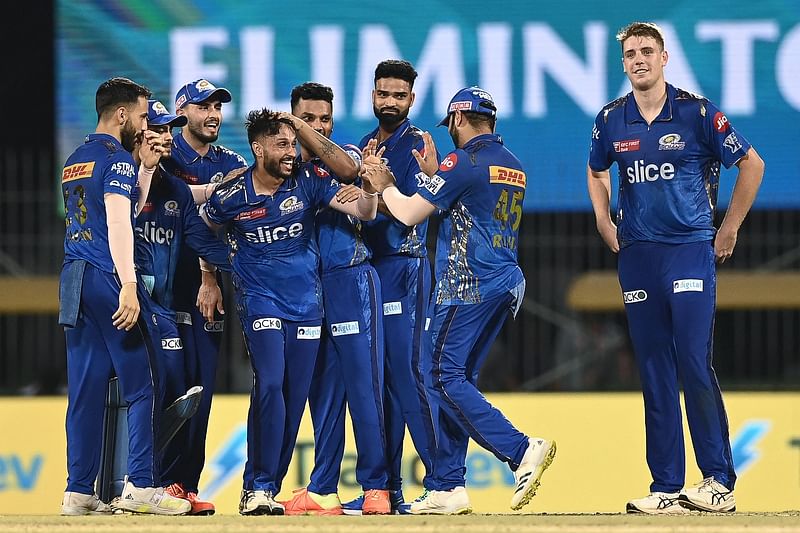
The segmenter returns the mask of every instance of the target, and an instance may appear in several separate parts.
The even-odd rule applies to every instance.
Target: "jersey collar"
[[[473,145],[481,143],[496,142],[500,144],[504,144],[500,136],[496,134],[481,134],[474,137],[464,144],[465,145],[461,148],[465,150]]]
[[[178,134],[173,139],[173,157],[177,155],[185,164],[191,164],[203,158],[205,158],[215,163],[219,161],[219,156],[214,146],[210,146],[209,150],[205,156],[200,156],[195,149],[190,146],[187,141],[183,138],[182,134]]]
[[[677,92],[673,86],[666,82],[666,89],[667,97],[661,111],[654,121],[671,121],[673,117],[673,105]],[[625,108],[625,115],[626,123],[646,122],[639,110],[631,91],[626,99]]]
[[[249,204],[256,204],[260,202],[263,197],[268,195],[260,195],[254,190],[253,177],[253,170],[254,166],[250,166],[244,175],[245,193],[245,201]],[[279,195],[280,193],[290,191],[297,187],[297,173],[281,183],[276,191],[272,196],[273,198]]]
[[[124,150],[124,148],[119,140],[113,136],[109,134],[103,133],[91,133],[86,136],[84,142],[87,143],[97,141],[105,142],[110,143],[115,147],[119,149]]]
[[[387,151],[391,151],[410,128],[411,124],[407,117],[388,138],[378,145],[378,148],[385,147]],[[379,127],[373,130],[367,137],[369,139],[377,137],[379,129]]]

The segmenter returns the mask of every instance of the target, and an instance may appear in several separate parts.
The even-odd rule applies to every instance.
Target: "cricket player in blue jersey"
[[[248,452],[239,511],[243,515],[284,514],[284,506],[274,500],[282,481],[281,463],[285,450],[293,450],[308,394],[321,336],[322,306],[318,248],[314,236],[314,218],[319,207],[330,207],[361,219],[374,219],[377,208],[377,197],[357,189],[344,194],[341,201],[337,198],[338,184],[325,169],[311,163],[296,165],[296,134],[292,119],[266,109],[250,111],[246,124],[249,142],[256,161],[247,171],[217,188],[201,212],[207,223],[214,227],[224,225],[232,255],[233,277],[238,309],[254,375],[247,429]],[[317,154],[326,165],[335,166],[335,160],[348,157],[337,145],[331,143]]]
[[[397,510],[403,502],[401,469],[403,444],[406,425],[427,475],[431,472],[431,452],[434,440],[430,409],[419,364],[420,346],[431,289],[431,275],[426,246],[427,219],[411,226],[404,224],[383,208],[379,208],[379,214],[375,221],[364,225],[363,235],[373,254],[372,262],[381,280],[384,321],[386,365],[385,417],[390,496],[393,509]],[[412,149],[424,150],[420,129],[413,126],[407,117],[414,100],[413,86],[417,73],[411,64],[402,60],[386,60],[377,65],[374,76],[373,109],[379,126],[363,137],[358,145],[363,149],[373,138],[396,178],[399,189],[405,194],[414,194],[422,181],[422,175],[417,162],[411,154]],[[343,504],[346,513],[357,513],[361,508],[363,497]]]
[[[388,167],[365,158],[364,178],[381,194],[387,207],[398,220],[408,225],[417,224],[438,210],[447,214],[439,229],[436,263],[436,286],[423,353],[423,365],[428,392],[433,404],[436,439],[432,471],[425,484],[427,492],[410,506],[411,514],[462,514],[472,512],[465,486],[465,460],[469,437],[510,466],[517,483],[511,501],[511,509],[520,509],[534,496],[544,470],[551,464],[556,452],[555,442],[527,436],[514,427],[501,412],[490,404],[477,388],[478,374],[493,342],[510,312],[515,315],[524,296],[525,279],[517,261],[519,234],[527,177],[518,160],[495,133],[496,107],[490,94],[479,87],[468,87],[457,92],[450,102],[447,115],[439,125],[446,125],[456,149],[446,156],[437,169],[436,151],[429,133],[424,134],[424,153],[413,152],[425,177],[417,193],[410,196],[400,192]]]
[[[314,432],[314,464],[308,487],[296,490],[291,500],[285,503],[286,514],[341,515],[343,511],[337,492],[345,439],[345,404],[349,407],[357,446],[356,479],[363,489],[363,514],[386,514],[390,513],[383,418],[384,368],[383,314],[380,283],[377,273],[370,263],[371,253],[361,235],[361,221],[334,209],[321,209],[316,218],[316,237],[320,252],[321,278],[325,318],[321,344],[309,394],[309,404]],[[308,148],[327,142],[333,131],[333,92],[331,88],[314,82],[308,82],[292,88],[291,107],[301,146],[300,161],[312,163],[330,172],[332,177],[343,183],[354,183],[360,169],[361,151],[351,144],[342,147],[352,159],[335,171],[323,162]],[[284,450],[287,469],[291,450]],[[317,138],[307,138],[310,131],[316,132]]]
[[[208,264],[198,267],[198,255],[184,245],[177,269],[181,274],[174,281],[174,308],[178,313],[178,325],[187,364],[188,381],[203,386],[202,399],[196,413],[187,423],[191,445],[185,452],[186,466],[183,489],[186,494],[198,493],[198,484],[205,460],[205,443],[224,323],[220,315],[224,312],[222,297],[215,266]],[[176,94],[175,105],[176,114],[187,118],[187,124],[173,140],[171,157],[161,162],[166,171],[188,183],[196,203],[201,204],[207,200],[213,190],[230,171],[247,166],[244,158],[222,146],[213,144],[217,141],[223,118],[223,104],[232,101],[228,89],[216,87],[206,80],[202,79],[185,84]]]
[[[197,362],[185,359],[173,304],[173,285],[181,248],[184,243],[199,256],[224,270],[230,270],[227,248],[210,230],[200,217],[190,190],[183,181],[171,175],[160,164],[155,170],[147,199],[136,221],[136,238],[135,258],[138,269],[152,299],[152,308],[157,317],[162,352],[161,375],[164,392],[164,405],[168,405],[197,383],[190,381],[186,376],[198,376],[197,369],[186,367]],[[186,452],[194,445],[189,440],[189,425],[185,424],[169,444],[162,459],[161,481],[171,495],[188,500],[193,505],[189,514],[215,514],[213,503],[200,501],[195,492],[186,492]],[[171,128],[186,126],[187,117],[170,114],[161,102],[148,100],[148,129],[158,134],[163,148],[162,158],[170,157],[172,142]]]
[[[154,430],[156,426],[157,354],[152,343],[157,333],[151,324],[147,293],[137,277],[134,266],[133,197],[147,195],[151,179],[162,150],[155,133],[147,131],[147,101],[150,91],[126,78],[113,78],[99,85],[96,95],[97,127],[66,161],[61,175],[66,217],[65,258],[61,274],[59,323],[65,327],[68,381],[68,407],[66,419],[68,478],[61,509],[63,515],[103,514],[111,512],[111,507],[100,501],[93,490],[100,463],[103,417],[108,380],[116,373],[128,409],[129,447],[127,480],[120,499],[114,504],[116,508],[136,512],[158,514],[183,514],[190,510],[189,502],[174,498],[160,489],[157,454],[154,448]],[[141,140],[138,178],[132,154],[138,136]]]
[[[759,155],[719,109],[708,100],[668,84],[663,76],[668,60],[662,32],[655,24],[634,22],[616,35],[622,47],[622,62],[633,91],[605,106],[594,121],[588,167],[588,188],[600,235],[612,251],[619,254],[618,270],[630,333],[642,381],[645,410],[647,461],[653,479],[648,496],[627,502],[628,513],[681,514],[692,510],[726,512],[735,510],[734,488],[736,477],[730,444],[727,416],[712,362],[713,333],[716,293],[715,258],[720,264],[732,255],[739,229],[754,200],[765,168]],[[683,384],[686,413],[698,466],[705,479],[695,487],[685,488],[685,455],[678,381]],[[713,226],[721,164],[738,166],[738,177],[726,215],[718,231]],[[611,183],[609,168],[616,162],[619,173],[619,206],[616,225],[609,214]]]

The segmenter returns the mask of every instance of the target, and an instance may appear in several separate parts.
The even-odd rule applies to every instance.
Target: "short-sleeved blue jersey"
[[[272,316],[289,320],[310,320],[322,318],[322,307],[319,274],[319,254],[315,237],[314,218],[319,208],[328,206],[340,186],[325,170],[312,164],[302,164],[292,177],[285,180],[272,196],[255,194],[251,167],[238,177],[218,187],[204,207],[209,220],[225,227],[232,257],[234,280],[241,302],[246,308],[249,315]]]
[[[667,98],[661,113],[649,126],[641,116],[632,92],[606,105],[597,116],[593,127],[589,163],[593,171],[607,171],[615,161],[619,170],[618,238],[621,247],[636,242],[684,243],[711,240],[714,236],[713,216],[716,205],[721,162],[727,169],[745,156],[751,144],[736,131],[722,112],[706,99],[667,84]]]
[[[316,217],[316,232],[322,272],[327,272],[360,264],[370,259],[372,254],[362,236],[362,220],[328,207],[320,210]],[[361,152],[355,145],[347,144],[342,146],[346,153],[360,166],[361,162]],[[330,174],[330,178],[338,179],[318,158],[310,161]],[[356,184],[360,184],[357,177]]]
[[[159,167],[157,176],[151,186],[148,198],[136,220],[136,239],[135,258],[137,266],[143,277],[148,276],[154,281],[151,293],[155,312],[165,316],[173,316],[173,286],[181,247],[184,243],[197,255],[225,270],[230,270],[226,245],[213,234],[199,215],[188,186],[181,180],[169,174],[163,167]]]
[[[416,257],[427,257],[426,240],[427,220],[415,226],[409,227],[379,212],[375,220],[363,223],[364,236],[375,257],[381,257],[401,254]],[[386,140],[378,145],[378,149],[385,147],[383,156],[395,177],[398,189],[406,195],[412,196],[422,184],[424,175],[411,152],[412,148],[424,153],[424,143],[419,129],[414,126],[406,119]],[[362,150],[370,140],[378,135],[378,127],[361,139],[359,146]]]
[[[504,146],[500,137],[493,134],[483,134],[473,138],[462,147],[450,153],[442,162],[437,173],[425,181],[418,191],[421,196],[448,215],[441,223],[438,236],[436,264],[436,303],[450,305],[478,303],[510,291],[525,280],[518,263],[517,254],[523,202],[526,186],[526,175],[518,159]]]
[[[104,272],[115,272],[108,242],[108,230],[104,197],[106,193],[119,194],[136,202],[132,196],[137,180],[137,171],[132,156],[113,135],[91,133],[67,160],[62,173],[62,192],[64,200],[66,231],[64,245],[65,261],[85,260]],[[133,204],[130,215],[133,228]]]

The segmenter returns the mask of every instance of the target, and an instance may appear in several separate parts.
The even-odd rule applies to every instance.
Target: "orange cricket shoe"
[[[388,490],[371,489],[364,492],[364,500],[362,508],[362,515],[374,515],[391,514],[391,507],[389,494]]]
[[[165,488],[165,492],[177,498],[184,499],[190,502],[191,508],[189,515],[209,516],[215,514],[215,507],[213,503],[200,500],[196,492],[186,492],[186,491],[182,483],[174,483]]]
[[[282,502],[285,507],[285,515],[319,515],[323,516],[342,515],[343,513],[338,494],[334,493],[324,495],[315,493],[310,491],[306,488],[301,488],[293,491],[293,496],[289,501]]]

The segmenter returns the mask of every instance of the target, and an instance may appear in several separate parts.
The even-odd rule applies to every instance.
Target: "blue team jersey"
[[[115,272],[108,242],[108,231],[104,194],[119,194],[136,202],[132,196],[137,180],[137,173],[133,158],[117,139],[108,134],[90,134],[67,160],[62,173],[62,192],[64,200],[66,232],[64,244],[65,262],[85,260],[104,272]],[[133,204],[130,215],[133,228]]]
[[[616,161],[619,173],[618,236],[620,247],[640,241],[667,243],[684,243],[711,240],[716,233],[713,224],[721,162],[728,169],[746,155],[751,145],[732,126],[725,115],[713,104],[706,99],[667,84],[667,99],[660,114],[649,126],[641,116],[632,92],[606,105],[596,118],[592,134],[589,167],[595,171],[605,171]]]
[[[526,183],[526,175],[518,159],[504,146],[500,137],[493,134],[483,134],[472,139],[461,148],[450,153],[442,162],[437,173],[426,181],[417,193],[448,215],[441,223],[438,235],[436,263],[436,303],[448,305],[473,304],[510,292],[525,280],[517,259],[518,241]]]
[[[375,257],[381,257],[400,254],[415,257],[427,257],[426,242],[427,220],[415,226],[408,227],[398,221],[379,212],[374,220],[363,223],[364,236]],[[406,119],[386,140],[378,145],[378,149],[385,147],[383,156],[395,177],[398,188],[404,195],[412,196],[422,184],[424,176],[411,152],[412,148],[424,153],[424,143],[419,129],[415,127]],[[378,135],[378,127],[361,139],[359,146],[362,150],[370,140]]]
[[[181,247],[184,243],[197,255],[225,270],[230,270],[227,248],[211,231],[199,215],[188,186],[181,180],[169,174],[163,167],[159,167],[158,176],[154,178],[147,200],[136,220],[135,260],[145,282],[152,281],[152,285],[149,289],[157,313],[167,316],[173,315],[173,286]]]
[[[220,186],[211,197],[205,207],[209,220],[225,227],[231,252],[235,284],[240,301],[248,316],[270,316],[296,321],[317,319],[323,316],[319,275],[319,253],[315,239],[314,218],[319,208],[328,206],[340,186],[325,170],[312,164],[302,164],[291,178],[286,179],[272,196],[255,194],[251,167],[238,177]]]
[[[316,215],[316,236],[319,249],[322,272],[327,272],[360,264],[370,259],[372,255],[362,236],[362,220],[331,208],[327,207],[321,209]],[[347,144],[342,146],[345,151],[360,167],[361,161],[361,151],[354,145]],[[338,179],[319,159],[315,159],[311,162],[324,172],[322,179]],[[358,186],[360,180],[357,178],[355,182]]]

